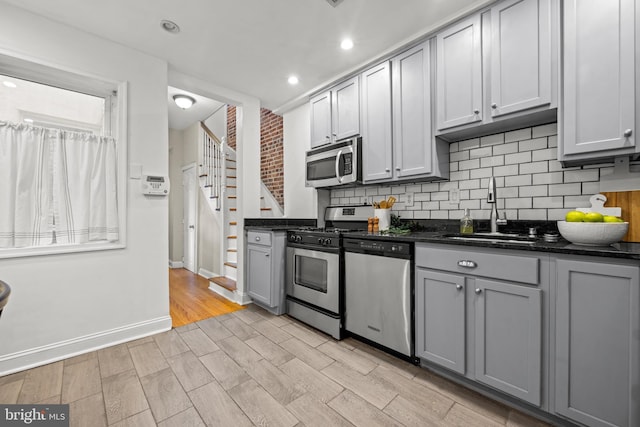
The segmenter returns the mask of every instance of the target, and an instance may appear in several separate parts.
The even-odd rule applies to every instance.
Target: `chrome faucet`
[[[499,214],[497,208],[497,193],[495,179],[493,176],[489,179],[488,191],[488,195],[487,202],[493,205],[491,209],[490,217],[490,221],[491,233],[498,233],[498,225],[506,225],[508,220],[499,218]]]

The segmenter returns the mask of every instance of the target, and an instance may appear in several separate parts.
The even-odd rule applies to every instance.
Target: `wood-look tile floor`
[[[161,334],[122,344],[0,378],[0,403],[70,403],[70,426],[93,427],[105,426],[132,427],[159,426],[352,426],[545,426],[545,424],[360,342],[352,339],[337,341],[286,316],[275,316],[251,304],[247,309],[193,323]]]

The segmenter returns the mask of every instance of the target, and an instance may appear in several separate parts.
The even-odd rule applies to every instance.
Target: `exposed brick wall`
[[[277,115],[266,109],[261,108],[260,129],[261,159],[261,178],[263,182],[281,206],[284,207],[284,197],[283,193],[284,185],[283,158],[283,120],[282,116]]]
[[[272,194],[281,207],[284,207],[284,196],[283,192],[284,186],[283,157],[283,118],[267,109],[261,108],[260,127],[261,167],[261,179]],[[236,151],[236,107],[229,105],[227,108],[227,145]]]
[[[236,106],[227,105],[227,145],[236,151]]]

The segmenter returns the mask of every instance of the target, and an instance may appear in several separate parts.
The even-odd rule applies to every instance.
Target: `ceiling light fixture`
[[[160,24],[162,29],[163,29],[168,32],[174,34],[176,34],[180,32],[180,28],[175,22],[168,20],[161,20]]]
[[[195,99],[189,96],[180,94],[179,95],[175,95],[174,94],[173,99],[177,106],[181,108],[182,109],[187,109],[191,107],[192,105],[196,103]]]
[[[15,88],[18,86],[14,83],[9,81],[3,81],[3,85],[9,88]]]
[[[343,50],[349,50],[353,48],[354,44],[352,40],[348,38],[342,40],[341,45],[340,45]]]
[[[288,83],[291,85],[297,85],[299,82],[299,78],[293,75],[288,78]]]
[[[331,6],[335,7],[340,4],[343,0],[326,0]]]

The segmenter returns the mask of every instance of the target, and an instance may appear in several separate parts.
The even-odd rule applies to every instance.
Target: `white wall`
[[[0,320],[0,375],[65,357],[74,353],[170,328],[167,263],[168,257],[168,197],[146,198],[139,192],[140,180],[128,180],[127,245],[125,249],[0,260],[0,277],[12,286],[13,292]],[[111,80],[128,82],[128,162],[142,164],[144,172],[168,174],[167,64],[155,58],[3,4],[0,16],[0,53],[14,55]]]
[[[318,199],[316,189],[305,187],[306,168],[305,163],[305,152],[310,149],[310,113],[308,103],[283,114],[284,162],[284,195],[285,217],[294,218],[316,218],[318,213],[317,203]]]

